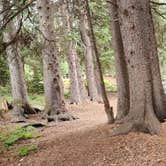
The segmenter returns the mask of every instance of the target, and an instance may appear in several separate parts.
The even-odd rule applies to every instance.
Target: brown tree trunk
[[[151,68],[152,75],[153,87],[153,96],[155,111],[156,115],[159,119],[160,121],[164,121],[164,120],[166,117],[166,100],[163,88],[160,71],[158,55],[156,39],[155,34],[154,25],[151,11],[150,9],[150,14],[147,14],[148,20],[146,23],[148,28],[150,29],[149,32],[151,32],[146,34],[148,39],[147,42],[149,42],[149,50],[150,54]]]
[[[104,81],[102,73],[100,61],[99,57],[99,53],[97,48],[95,35],[94,34],[92,22],[90,12],[89,4],[88,0],[85,0],[86,6],[87,18],[90,29],[92,41],[93,46],[96,60],[97,68],[99,72],[99,76],[100,86],[102,97],[104,104],[106,114],[108,119],[108,123],[112,123],[114,122],[113,111],[112,107],[110,106],[108,98],[106,93]]]
[[[160,130],[160,123],[157,118],[155,114],[155,110],[153,96],[153,82],[150,57],[151,57],[151,52],[148,51],[150,47],[146,33],[152,33],[150,28],[144,23],[150,21],[148,15],[150,15],[150,7],[149,0],[140,1],[134,0],[128,0],[124,1],[122,0],[118,0],[119,11],[119,15],[122,21],[121,24],[121,30],[126,59],[129,78],[130,98],[130,110],[128,116],[126,116],[122,122],[121,126],[113,131],[113,134],[125,134],[131,131],[141,131],[148,132],[152,134],[159,134]]]
[[[48,115],[47,117],[49,121],[54,120],[71,120],[75,118],[73,116],[68,114],[67,111],[64,100],[63,99],[63,92],[61,86],[62,81],[60,73],[59,63],[59,59],[57,50],[56,45],[56,39],[54,23],[54,10],[52,2],[48,0],[38,0],[37,3],[37,7],[39,15],[40,24],[40,28],[42,41],[42,50],[43,62],[44,68],[43,66],[44,72],[44,82],[45,98],[46,104],[45,108]]]
[[[80,10],[79,8],[79,11],[80,31],[82,39],[84,46],[85,66],[86,64],[86,74],[88,87],[90,99],[91,101],[95,101],[99,102],[100,101],[100,97],[98,92],[96,80],[95,75],[95,69],[94,62],[93,51],[94,53],[92,42],[91,44],[91,39],[89,34],[90,32],[89,26],[87,20],[86,11],[82,9],[81,8],[82,3],[78,2]]]
[[[114,0],[111,4],[107,4],[109,5],[110,14],[111,18],[111,24],[112,38],[114,51],[115,57],[116,75],[118,91],[118,95],[117,110],[116,119],[119,120],[123,118],[128,114],[129,110],[129,104],[130,106],[129,99],[129,84],[128,77],[127,68],[125,60],[124,51],[122,40],[121,32],[120,29],[118,13],[117,2],[118,1]]]

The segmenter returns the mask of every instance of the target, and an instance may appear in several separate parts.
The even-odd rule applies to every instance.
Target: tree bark
[[[45,98],[46,104],[45,108],[47,115],[48,116],[46,116],[49,121],[54,120],[70,120],[74,119],[72,115],[68,114],[63,96],[63,91],[61,85],[62,81],[60,73],[59,63],[59,59],[57,50],[56,45],[56,39],[54,23],[54,10],[52,2],[48,0],[38,0],[37,3],[37,7],[39,15],[42,44],[42,50],[44,74],[44,84]]]
[[[69,69],[70,85],[70,103],[76,103],[76,104],[84,102],[87,98],[87,96],[85,88],[83,84],[82,78],[82,74],[81,72],[79,60],[76,49],[76,45],[73,41],[69,41],[69,48],[68,59]]]
[[[72,39],[67,38],[67,36],[71,33],[73,29],[72,24],[72,17],[69,12],[70,8],[70,7],[66,1],[64,5],[62,5],[62,15],[64,15],[63,23],[65,28],[64,33],[66,37],[66,42],[67,48],[66,46],[67,57],[69,69],[70,87],[70,103],[72,104],[77,103],[75,104],[81,103],[87,100],[88,97],[86,91],[82,78],[81,66],[80,65],[79,57],[77,53],[77,42]]]
[[[150,47],[146,33],[152,33],[150,29],[145,22],[149,22],[150,6],[149,0],[140,1],[134,0],[128,0],[124,1],[122,0],[118,0],[119,11],[119,15],[121,19],[121,30],[125,55],[127,66],[129,78],[130,98],[130,110],[128,115],[123,119],[122,123],[118,128],[113,131],[113,134],[117,135],[118,134],[125,134],[131,131],[141,131],[148,132],[152,134],[159,134],[160,130],[160,123],[158,119],[155,114],[155,110],[153,96],[153,82],[150,57],[151,57],[151,52],[148,51]]]
[[[14,100],[13,104],[12,119],[13,122],[25,121],[24,114],[24,113],[28,114],[31,113],[35,113],[34,109],[31,107],[28,101],[28,96],[24,75],[23,65],[21,57],[21,52],[19,46],[19,41],[8,46],[6,50],[8,63],[9,67],[11,83],[12,91],[12,95]],[[7,31],[3,33],[3,38],[4,42],[10,42],[16,34],[17,29],[16,26],[12,20],[7,26]],[[9,3],[8,1],[4,1],[3,7],[6,8]]]
[[[149,50],[150,54],[151,68],[152,75],[153,87],[153,96],[155,111],[156,115],[160,121],[164,121],[164,120],[166,117],[166,98],[165,96],[163,87],[161,77],[159,63],[157,47],[155,32],[153,20],[151,10],[149,12],[151,13],[147,14],[148,20],[145,24],[147,24],[147,26],[149,29],[149,33],[146,34],[148,39],[147,42],[149,42]]]
[[[87,18],[90,29],[92,41],[93,46],[94,50],[94,54],[96,59],[97,69],[99,73],[100,88],[101,90],[102,97],[104,104],[106,115],[107,115],[108,123],[113,123],[114,121],[113,112],[113,108],[111,107],[106,93],[104,81],[102,73],[100,60],[99,57],[99,53],[97,48],[96,39],[94,34],[92,22],[90,12],[89,4],[88,0],[85,0],[86,6]]]
[[[111,2],[113,2],[113,4],[108,4],[111,18],[111,24],[112,38],[114,51],[115,57],[116,78],[117,79],[118,95],[117,109],[116,120],[119,120],[123,118],[128,114],[130,105],[129,100],[129,83],[127,69],[124,53],[124,51],[121,33],[120,29],[119,18],[118,14],[117,1],[115,0]]]
[[[90,100],[93,101],[99,102],[100,101],[100,97],[98,92],[96,80],[95,75],[94,61],[93,54],[93,46],[91,42],[89,25],[88,25],[86,13],[84,10],[80,9],[79,12],[79,17],[80,25],[79,23],[80,31],[81,35],[84,46],[85,66],[86,64],[86,73],[88,88],[89,92]],[[79,6],[79,8],[81,8],[80,5],[83,4],[78,2]]]

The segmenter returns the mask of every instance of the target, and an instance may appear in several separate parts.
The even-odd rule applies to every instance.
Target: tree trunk
[[[116,0],[113,1],[113,4],[109,4],[110,15],[112,20],[111,21],[112,38],[114,51],[115,57],[116,75],[118,91],[118,95],[117,110],[116,119],[119,120],[123,118],[128,114],[129,110],[129,84],[128,77],[127,68],[124,55],[124,51],[120,29],[118,13],[117,2]]]
[[[24,113],[28,114],[31,113],[35,113],[34,109],[31,107],[28,101],[28,97],[27,90],[24,77],[23,64],[21,58],[21,52],[19,48],[19,42],[17,41],[9,46],[8,46],[6,50],[10,74],[12,91],[12,95],[14,100],[13,104],[12,121],[14,122],[25,121],[24,117]],[[10,42],[16,34],[16,27],[13,21],[11,21],[7,26],[7,31],[3,33],[4,42]],[[3,5],[4,9],[9,5],[9,2],[5,1]]]
[[[87,98],[86,92],[85,88],[83,84],[81,71],[80,67],[79,60],[76,49],[76,44],[73,43],[73,41],[69,41],[69,48],[68,59],[69,69],[70,85],[70,93],[71,91],[70,97],[70,101],[71,103],[75,103],[77,104],[82,102],[86,100]]]
[[[154,25],[151,10],[150,11],[150,15],[149,13],[147,14],[148,20],[145,24],[147,24],[147,26],[150,30],[149,33],[146,34],[148,39],[147,42],[149,42],[149,50],[150,54],[151,68],[152,75],[153,87],[153,96],[155,111],[156,115],[159,119],[160,121],[164,121],[164,120],[166,117],[166,100],[162,83],[160,71],[158,55],[156,39],[155,34]]]
[[[94,54],[96,59],[97,69],[99,72],[99,76],[100,86],[102,97],[104,104],[106,114],[108,119],[108,123],[113,123],[114,121],[113,112],[113,108],[111,107],[110,106],[108,98],[106,93],[104,81],[102,73],[100,61],[99,57],[99,53],[97,48],[95,35],[94,34],[92,22],[90,12],[89,4],[88,0],[85,0],[86,6],[87,18],[90,29],[92,41],[93,46],[94,50]]]
[[[76,58],[76,64],[77,76],[78,80],[79,88],[81,99],[82,103],[84,101],[87,101],[88,97],[88,94],[86,90],[82,75],[81,67],[80,62],[79,56],[77,55]],[[77,52],[75,53],[77,54]]]
[[[46,105],[45,107],[47,115],[48,113],[47,119],[51,121],[52,120],[72,120],[73,116],[68,114],[66,109],[64,100],[63,96],[63,92],[61,86],[62,81],[60,73],[59,63],[59,59],[57,50],[56,45],[56,39],[54,23],[54,10],[52,2],[51,2],[47,0],[38,0],[37,3],[37,7],[39,15],[40,24],[40,28],[42,41],[42,51],[44,70],[44,85],[45,97]]]
[[[72,24],[72,16],[71,16],[69,11],[70,9],[68,2],[65,2],[64,6],[63,4],[62,7],[62,15],[64,16],[63,21],[63,25],[65,28],[64,33],[66,36],[66,43],[67,57],[69,69],[70,85],[70,103],[72,104],[76,103],[77,104],[85,101],[88,98],[85,87],[83,83],[81,69],[78,53],[77,55],[77,43],[72,39],[68,39],[67,36],[71,33],[73,29]]]
[[[100,101],[100,97],[98,92],[96,80],[95,75],[94,65],[93,50],[93,46],[91,42],[91,39],[89,34],[90,32],[87,20],[87,17],[85,11],[82,11],[80,8],[79,15],[80,27],[80,31],[82,39],[84,46],[85,66],[86,64],[86,74],[88,86],[89,93],[90,99],[91,101],[95,101],[99,102]]]
[[[148,132],[152,134],[159,134],[160,130],[160,123],[157,118],[155,114],[155,110],[153,96],[153,82],[150,57],[151,57],[151,52],[148,51],[150,47],[146,33],[152,33],[150,29],[145,22],[149,22],[150,7],[149,0],[140,1],[134,0],[128,0],[124,1],[122,0],[118,0],[119,11],[119,15],[121,18],[121,30],[127,66],[129,78],[130,98],[130,110],[128,115],[123,120],[121,125],[117,129],[112,132],[116,135],[119,134],[125,134],[131,131],[141,131]]]

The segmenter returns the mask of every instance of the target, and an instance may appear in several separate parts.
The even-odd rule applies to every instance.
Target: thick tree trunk
[[[98,92],[96,80],[95,75],[94,65],[93,50],[93,46],[91,42],[91,39],[89,33],[89,28],[85,11],[80,10],[79,16],[80,22],[80,31],[82,39],[84,46],[85,66],[86,64],[86,74],[88,86],[89,93],[90,99],[91,101],[95,101],[99,102],[100,101],[100,97]]]
[[[94,50],[94,54],[96,59],[97,69],[99,73],[100,88],[101,90],[102,97],[104,104],[106,115],[107,115],[108,123],[113,123],[114,121],[113,112],[113,108],[111,107],[106,93],[104,81],[102,73],[100,61],[99,57],[99,53],[97,48],[96,39],[94,34],[92,22],[90,12],[89,4],[88,0],[85,0],[86,5],[86,9],[88,22],[90,29],[90,30],[92,41],[93,46]]]
[[[40,27],[42,42],[42,51],[44,70],[44,82],[45,98],[46,104],[45,108],[48,115],[49,116],[45,116],[51,121],[52,120],[72,120],[74,116],[70,116],[67,112],[67,108],[66,110],[64,99],[63,96],[63,92],[61,86],[62,81],[60,73],[59,63],[59,59],[56,47],[56,39],[54,23],[54,16],[53,3],[48,0],[38,0],[37,3],[37,8],[39,13]]]
[[[134,0],[128,0],[124,1],[120,0],[118,2],[120,16],[122,21],[121,24],[121,30],[127,65],[128,72],[129,76],[130,100],[130,110],[128,116],[125,117],[122,124],[118,129],[114,130],[113,134],[125,134],[132,130],[137,131],[141,131],[148,132],[152,134],[159,134],[160,130],[160,123],[157,118],[155,114],[155,110],[153,98],[153,82],[151,68],[151,62],[149,57],[151,57],[151,52],[149,52],[149,42],[147,42],[147,33],[151,33],[151,29],[146,26],[145,22],[150,20],[147,16],[150,14],[150,9],[149,0],[140,1]]]
[[[21,53],[19,47],[19,43],[17,40],[17,42],[8,46],[6,50],[10,74],[12,91],[12,95],[14,100],[13,104],[12,119],[13,122],[25,121],[24,117],[24,113],[28,114],[31,113],[35,113],[34,109],[31,107],[28,101],[28,97],[26,85],[25,81],[24,76],[23,64],[21,58]],[[3,33],[4,41],[5,42],[10,42],[16,34],[16,27],[12,20],[7,26],[7,31]],[[5,3],[4,5],[4,9],[7,4],[9,3]]]
[[[119,120],[123,118],[128,114],[129,110],[129,104],[130,106],[129,99],[129,84],[128,77],[127,68],[125,60],[124,51],[120,29],[118,13],[117,2],[118,1],[114,0],[112,4],[109,4],[109,7],[111,19],[111,24],[112,38],[114,51],[115,57],[116,75],[118,91],[118,97],[117,108],[117,112],[116,119]]]

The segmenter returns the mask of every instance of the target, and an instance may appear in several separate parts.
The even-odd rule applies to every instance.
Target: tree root
[[[11,122],[14,123],[21,123],[26,122],[26,118],[22,117],[24,116],[16,115],[12,115],[12,119]]]
[[[61,114],[53,115],[43,115],[42,117],[43,119],[47,119],[48,121],[49,122],[54,121],[58,122],[59,121],[70,121],[74,120],[79,119],[79,118],[72,115],[68,113],[59,113]]]

